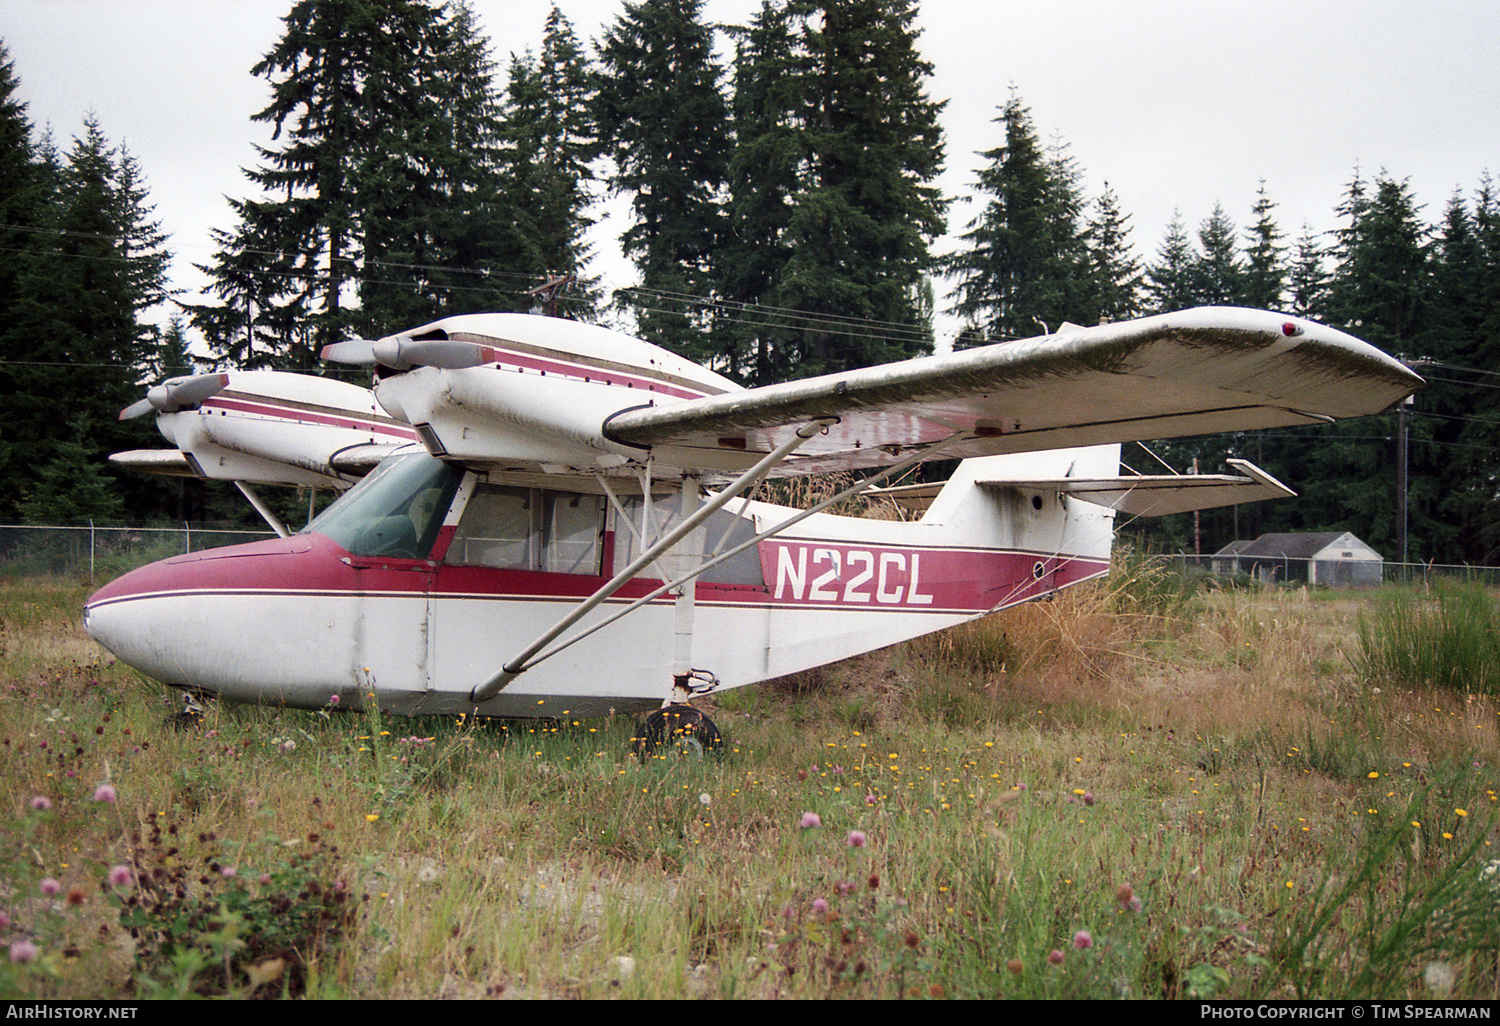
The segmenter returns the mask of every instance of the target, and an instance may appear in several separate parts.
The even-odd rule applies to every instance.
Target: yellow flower
[[[373,823],[379,820],[380,816],[376,813],[371,813],[366,815],[366,822]]]
[[[1371,771],[1368,775],[1368,779],[1376,779],[1379,777],[1379,773],[1376,771]]]
[[[1466,810],[1462,808],[1455,808],[1455,814],[1461,817],[1466,817],[1468,814]]]

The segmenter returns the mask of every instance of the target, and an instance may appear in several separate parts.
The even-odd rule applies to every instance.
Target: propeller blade
[[[320,353],[321,358],[328,361],[356,365],[372,365],[377,362],[373,350],[374,343],[370,340],[354,339],[325,346]]]
[[[166,382],[167,400],[172,409],[163,412],[171,412],[176,409],[200,403],[222,391],[229,384],[229,375],[225,373],[210,373],[193,376],[179,381]]]
[[[208,373],[197,375],[172,378],[149,389],[145,398],[120,411],[119,420],[132,419],[154,410],[164,413],[176,412],[186,407],[199,404],[217,393],[227,386],[230,376],[226,373]]]
[[[479,366],[487,362],[484,346],[469,342],[448,340],[422,340],[400,339],[400,358],[410,366],[429,366],[442,369],[460,369]]]
[[[153,411],[155,407],[149,398],[143,398],[122,410],[119,415],[119,420],[133,419]]]
[[[356,339],[328,345],[321,352],[321,357],[328,361],[360,365],[380,365],[398,371],[405,371],[421,365],[444,369],[459,369],[481,365],[487,362],[485,347],[474,343],[441,339],[415,340],[407,336],[390,336],[377,340]]]

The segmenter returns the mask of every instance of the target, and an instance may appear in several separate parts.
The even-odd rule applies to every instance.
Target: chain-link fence
[[[1310,584],[1335,588],[1355,588],[1394,584],[1426,585],[1437,581],[1454,580],[1500,587],[1500,567],[1351,560],[1320,560],[1283,556],[1230,556],[1167,554],[1152,557],[1163,565],[1185,576],[1209,576],[1248,585],[1254,583],[1269,586],[1300,586]]]
[[[97,584],[146,563],[194,551],[274,537],[273,532],[184,524],[144,527],[105,525],[63,526],[0,526],[0,579],[10,580],[35,577],[66,577]]]

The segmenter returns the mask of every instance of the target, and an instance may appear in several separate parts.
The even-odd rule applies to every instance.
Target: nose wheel
[[[716,754],[722,749],[723,741],[720,731],[709,717],[693,707],[681,704],[672,704],[652,712],[639,724],[633,741],[637,755],[644,762],[654,758],[664,758],[674,753],[700,759],[709,754]]]

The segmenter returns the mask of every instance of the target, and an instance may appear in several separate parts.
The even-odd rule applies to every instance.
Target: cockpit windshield
[[[429,555],[463,472],[422,452],[386,459],[358,485],[348,491],[311,522],[305,530],[326,535],[353,555],[421,559]]]

